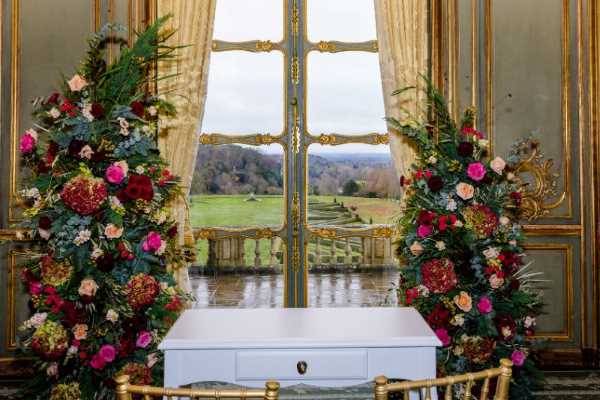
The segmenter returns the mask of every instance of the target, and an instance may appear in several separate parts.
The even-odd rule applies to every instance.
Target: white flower
[[[449,197],[448,202],[446,206],[446,209],[450,211],[454,211],[457,209],[457,205],[456,201],[452,198],[450,198]]]
[[[500,157],[495,157],[490,163],[490,165],[491,169],[499,175],[503,175],[502,174],[503,171],[506,166],[506,162]]]
[[[508,241],[509,245],[513,246],[517,246],[517,241],[513,239],[514,240],[510,240],[509,243]]]
[[[94,117],[91,112],[92,106],[90,103],[84,103],[84,105],[82,109],[82,115],[90,122],[94,120]]]
[[[68,357],[71,356],[71,357],[77,354],[79,349],[75,346],[70,346],[67,351],[67,355]]]
[[[501,287],[504,283],[504,278],[501,278],[499,277],[495,274],[494,274],[490,276],[489,281],[490,285],[493,289],[497,289]]]
[[[47,375],[52,377],[57,375],[58,373],[58,365],[56,362],[52,362],[47,366],[46,371]]]
[[[156,353],[151,353],[147,355],[146,367],[151,368],[158,362],[158,357]]]
[[[430,156],[427,160],[428,163],[433,165],[437,163],[437,159],[434,155]]]
[[[135,168],[135,171],[136,173],[142,175],[140,174],[144,174],[145,170],[145,168],[143,166],[139,165]]]
[[[464,314],[457,314],[451,319],[450,323],[455,326],[463,326],[464,322],[465,322],[464,318]]]
[[[429,295],[429,289],[425,286],[421,284],[417,286],[417,291],[418,289],[419,296],[424,297],[428,297]]]
[[[510,219],[509,218],[505,216],[501,216],[499,219],[500,224],[503,225],[508,225],[510,223]]]
[[[104,254],[104,252],[100,247],[94,246],[94,248],[91,254],[91,258],[95,260],[103,256]]]
[[[494,247],[489,247],[481,253],[487,258],[485,259],[490,259],[497,258],[499,254],[498,249]]]
[[[160,284],[161,290],[165,291],[166,290],[170,287],[169,286],[167,282],[161,281]]]
[[[526,316],[524,319],[524,324],[525,328],[529,328],[535,326],[536,326],[536,318],[531,316]]]
[[[488,147],[489,143],[490,142],[486,139],[479,139],[478,141],[478,145],[481,147]]]
[[[38,232],[40,236],[41,237],[45,240],[47,240],[49,239],[51,234],[50,230],[49,230],[38,228]]]
[[[511,172],[509,172],[506,177],[507,177],[507,180],[511,181],[515,179],[515,175]]]
[[[88,84],[86,80],[81,76],[78,74],[76,74],[67,82],[69,87],[72,92],[76,92],[80,91],[85,88]]]
[[[55,107],[54,107],[47,113],[54,119],[55,119],[59,118],[61,114],[59,110]]]
[[[118,117],[117,120],[119,122],[120,128],[120,134],[124,136],[128,136],[129,134],[129,129],[128,131],[129,125],[128,121],[124,118],[122,117]]]
[[[29,135],[34,138],[34,139],[37,143],[38,139],[38,132],[35,130],[31,128],[25,131],[25,134]]]
[[[446,249],[446,246],[444,242],[442,241],[436,241],[436,242],[435,246],[437,250],[442,251]]]
[[[33,199],[37,199],[41,198],[41,195],[38,188],[34,187],[34,188],[27,189],[23,192],[25,197],[31,198]]]
[[[43,324],[46,321],[48,314],[45,312],[41,313],[37,313],[33,315],[30,319],[24,322],[24,326],[27,328],[37,328]]]
[[[84,145],[86,146],[83,146],[79,153],[79,155],[81,158],[90,159],[94,153],[94,152],[90,146],[88,145]]]
[[[453,353],[457,356],[461,356],[463,354],[464,350],[462,346],[455,346],[453,349]]]
[[[150,106],[149,108],[148,106],[148,111],[149,115],[154,116],[156,116],[158,112],[157,108],[154,106]]]
[[[455,227],[462,227],[463,225],[462,221],[461,221],[457,219],[455,223],[454,224]]]
[[[164,210],[160,210],[155,213],[154,218],[155,222],[159,225],[162,225],[166,220],[168,216],[168,213]]]
[[[91,231],[90,231],[86,229],[85,230],[79,231],[76,237],[73,241],[77,246],[79,246],[87,242],[91,237]]]
[[[119,317],[119,316],[118,312],[113,309],[109,309],[106,314],[106,320],[107,320],[114,323],[118,321]]]

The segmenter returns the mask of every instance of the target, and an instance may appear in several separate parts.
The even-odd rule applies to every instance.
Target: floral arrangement
[[[93,399],[114,399],[113,378],[118,373],[128,373],[136,384],[162,383],[162,357],[156,346],[191,298],[177,288],[169,269],[180,264],[184,254],[177,241],[177,226],[170,216],[169,203],[179,195],[178,179],[172,175],[158,151],[156,131],[159,115],[170,116],[174,114],[173,106],[162,99],[147,94],[150,72],[157,61],[172,58],[176,49],[165,45],[168,34],[161,31],[162,19],[140,34],[131,48],[122,44],[119,57],[109,66],[104,60],[106,44],[116,39],[107,35],[115,27],[107,27],[91,38],[86,60],[72,78],[64,80],[62,90],[34,102],[34,125],[21,136],[20,149],[25,166],[31,171],[29,187],[22,192],[27,202],[25,226],[43,254],[33,258],[23,268],[22,279],[29,295],[32,315],[22,326],[24,351],[35,358],[39,373],[22,392],[25,398],[60,400]]]
[[[534,286],[536,274],[523,261],[523,233],[518,221],[522,195],[511,165],[499,157],[489,159],[487,150],[488,144],[482,133],[474,128],[474,111],[468,108],[459,125],[450,117],[445,100],[428,81],[425,91],[433,122],[421,123],[412,118],[402,122],[390,118],[389,123],[400,132],[413,140],[417,153],[417,159],[410,176],[401,177],[401,184],[405,189],[405,212],[399,220],[398,256],[407,264],[400,274],[399,297],[403,304],[417,307],[444,346],[438,349],[438,369],[441,374],[458,374],[498,366],[500,358],[510,358],[514,365],[514,379],[510,398],[521,399],[531,398],[533,385],[539,377],[531,353],[531,336],[535,333],[536,317],[541,311],[541,299]]]

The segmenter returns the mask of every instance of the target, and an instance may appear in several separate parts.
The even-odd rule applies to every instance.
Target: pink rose
[[[150,332],[146,331],[141,331],[138,335],[136,342],[136,346],[142,348],[146,348],[152,341],[152,335]]]
[[[150,232],[149,232],[146,238],[142,244],[142,249],[146,252],[156,251],[161,248],[162,243],[162,239],[159,233],[152,231]]]
[[[489,297],[485,296],[482,296],[479,301],[477,305],[478,311],[482,314],[487,314],[491,312],[493,308],[492,303]]]
[[[21,137],[19,149],[20,149],[21,153],[26,154],[30,153],[34,150],[37,143],[37,134],[38,133],[31,129],[26,131],[24,135]]]
[[[81,281],[80,286],[78,290],[79,295],[84,296],[91,296],[89,297],[95,296],[96,292],[99,287],[93,278],[86,278]]]
[[[421,225],[419,225],[417,229],[417,234],[420,238],[424,238],[432,234],[433,229],[431,225],[423,224]]]
[[[107,344],[108,345],[104,345],[99,349],[98,354],[102,359],[103,360],[108,363],[113,362],[116,357],[116,350],[114,346]]]
[[[67,82],[69,87],[72,92],[76,92],[80,91],[88,85],[87,81],[82,77],[78,74],[76,74]]]
[[[106,361],[99,355],[101,354],[97,354],[92,357],[92,358],[90,362],[90,365],[93,369],[100,370],[104,368],[106,364]]]
[[[481,181],[484,177],[486,173],[486,170],[484,165],[480,162],[473,162],[468,165],[467,170],[467,174],[472,180],[477,181]]]
[[[456,185],[456,190],[457,194],[460,198],[464,200],[468,200],[472,198],[474,194],[474,187],[467,183],[461,182]]]
[[[490,166],[491,168],[496,174],[501,175],[506,166],[506,162],[500,157],[496,157],[490,162]]]
[[[443,346],[446,347],[451,343],[451,339],[449,335],[447,330],[443,328],[439,328],[435,330],[435,333],[438,338],[442,343]]]
[[[109,183],[116,184],[120,184],[123,180],[125,177],[125,172],[122,167],[123,166],[116,164],[118,163],[114,163],[108,167],[105,174],[106,179]]]
[[[519,350],[514,350],[511,355],[511,361],[512,361],[514,365],[519,367],[523,365],[525,361],[526,357],[525,353]]]

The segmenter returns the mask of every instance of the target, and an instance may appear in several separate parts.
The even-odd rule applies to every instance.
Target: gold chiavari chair
[[[270,381],[266,382],[264,389],[251,389],[247,388],[235,389],[199,389],[177,388],[169,388],[135,385],[129,384],[129,376],[125,375],[115,377],[117,400],[134,400],[133,395],[141,395],[144,400],[163,399],[165,396],[168,400],[183,399],[188,399],[192,400],[201,399],[252,399],[277,400],[279,396],[279,390],[280,386],[278,382]]]
[[[457,384],[464,384],[464,389],[461,399],[466,400],[474,400],[472,392],[475,382],[483,381],[478,399],[481,400],[488,400],[488,398],[491,378],[497,378],[496,390],[494,395],[493,400],[509,400],[509,387],[512,374],[512,361],[503,358],[500,362],[500,367],[467,374],[446,377],[442,378],[416,381],[408,381],[397,383],[388,383],[386,376],[380,376],[375,379],[375,385],[374,394],[375,400],[388,400],[388,393],[403,393],[404,400],[409,400],[411,391],[418,391],[421,395],[424,391],[425,400],[432,400],[432,390],[438,387],[445,387],[445,400],[452,400],[454,395],[453,386]]]

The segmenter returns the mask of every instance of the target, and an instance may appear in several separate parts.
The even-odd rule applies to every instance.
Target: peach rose
[[[495,274],[494,274],[490,276],[489,281],[490,285],[493,289],[497,289],[501,287],[504,283],[504,279]]]
[[[76,324],[72,329],[73,334],[75,339],[78,340],[85,340],[87,337],[88,328],[87,324]]]
[[[495,157],[490,163],[490,168],[499,175],[503,175],[502,174],[503,171],[506,166],[506,162],[500,157]]]
[[[459,294],[454,297],[454,302],[457,306],[459,308],[463,311],[465,312],[469,312],[472,308],[472,299],[467,292],[461,291]]]
[[[104,232],[105,236],[109,239],[116,239],[121,237],[123,233],[123,228],[117,226],[113,224],[108,224],[105,228]]]
[[[472,198],[474,194],[474,187],[467,183],[461,182],[456,185],[456,186],[457,195],[462,199],[464,200],[468,200]]]
[[[87,81],[82,77],[78,74],[76,74],[68,81],[68,85],[70,89],[72,92],[76,92],[80,91],[88,85]]]
[[[94,280],[90,278],[87,278],[82,280],[80,286],[78,290],[79,295],[84,296],[89,296],[91,297],[95,295],[97,290],[99,287],[97,284]]]
[[[416,241],[412,243],[409,249],[413,255],[418,256],[423,253],[424,249],[420,242]]]

